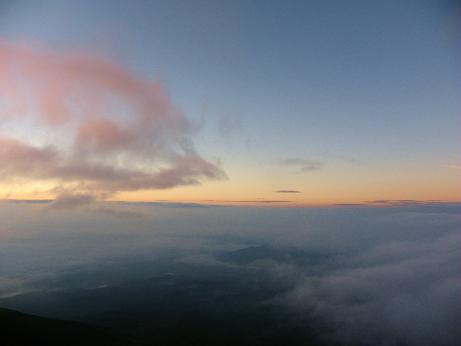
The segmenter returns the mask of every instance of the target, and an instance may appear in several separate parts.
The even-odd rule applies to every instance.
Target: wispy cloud
[[[204,202],[214,203],[218,203],[220,206],[222,203],[237,204],[241,204],[239,203],[246,204],[270,204],[285,203],[289,203],[293,201],[287,200],[270,200],[260,199],[256,199],[254,200],[207,200]]]
[[[296,158],[288,158],[281,160],[281,164],[288,166],[293,167],[301,171],[302,172],[308,172],[318,170],[322,168],[322,163],[318,161],[308,159]]]
[[[274,192],[278,193],[301,193],[301,191],[297,190],[278,190]]]
[[[434,204],[447,203],[447,201],[437,200],[421,200],[405,199],[391,200],[383,199],[379,199],[381,200],[376,200],[364,201],[363,204],[368,205],[391,205],[389,206],[396,205],[417,205]]]

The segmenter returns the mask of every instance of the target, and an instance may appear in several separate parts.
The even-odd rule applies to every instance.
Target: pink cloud
[[[7,178],[11,176],[13,177],[17,175],[31,175],[40,174],[39,172],[45,167],[56,160],[57,154],[56,150],[52,147],[38,148],[28,145],[18,140],[4,137],[0,137],[0,177]]]
[[[122,129],[113,121],[106,119],[91,119],[84,122],[79,126],[77,136],[77,142],[80,147],[84,147],[95,150],[102,151],[109,151],[115,149],[122,149],[131,143],[135,141],[135,134],[127,130]]]
[[[171,102],[166,92],[159,83],[140,79],[118,64],[108,59],[89,54],[75,53],[59,53],[29,46],[0,41],[0,98],[6,101],[0,112],[0,122],[23,124],[24,117],[29,117],[38,128],[43,128],[44,133],[64,132],[71,143],[70,148],[58,143],[47,142],[47,138],[41,138],[41,147],[31,143],[28,138],[9,139],[0,131],[0,179],[16,178],[50,180],[57,181],[56,189],[72,191],[79,196],[85,196],[90,192],[99,196],[109,196],[120,191],[147,189],[165,189],[183,185],[198,184],[203,180],[225,178],[225,173],[216,165],[202,158],[194,149],[191,138],[191,127],[187,119]]]

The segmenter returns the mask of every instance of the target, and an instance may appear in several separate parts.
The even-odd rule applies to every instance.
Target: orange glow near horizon
[[[366,170],[361,167],[353,167],[348,170],[344,170],[340,178],[337,171],[316,172],[312,174],[275,174],[270,178],[256,171],[250,176],[245,176],[246,171],[233,170],[229,180],[205,182],[201,185],[179,187],[174,189],[156,190],[142,190],[118,193],[105,199],[109,201],[144,202],[163,202],[251,206],[282,207],[317,206],[343,204],[361,204],[370,201],[384,200],[395,201],[402,200],[460,202],[461,180],[459,176],[459,171],[443,167],[417,174],[409,171],[405,174],[396,175],[384,171],[378,167]],[[53,199],[57,196],[52,190],[53,184],[46,182],[17,183],[0,185],[0,197],[4,199]],[[299,191],[295,193],[278,193],[279,190]],[[290,181],[290,184],[284,184],[283,181]]]

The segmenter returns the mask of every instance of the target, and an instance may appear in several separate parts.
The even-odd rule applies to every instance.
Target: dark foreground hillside
[[[22,313],[12,310],[0,308],[1,346],[39,346],[43,345],[50,346],[86,346],[90,345],[107,346],[117,346],[168,345],[172,346],[187,345],[279,345],[283,344],[290,345],[313,345],[318,343],[308,342],[303,336],[283,330],[279,331],[268,330],[266,336],[250,337],[247,329],[233,325],[230,320],[224,323],[217,322],[213,323],[208,318],[199,317],[195,320],[189,319],[170,321],[163,326],[153,324],[151,334],[137,335],[137,342],[124,336],[112,334],[106,330],[78,322],[60,320],[41,317]]]
[[[18,345],[25,346],[31,346],[44,345],[48,346],[61,345],[73,346],[88,345],[111,345],[118,346],[135,344],[121,337],[112,335],[100,329],[76,322],[65,321],[40,317],[21,313],[16,311],[5,309],[0,309],[1,341],[1,345],[6,346],[14,346]]]

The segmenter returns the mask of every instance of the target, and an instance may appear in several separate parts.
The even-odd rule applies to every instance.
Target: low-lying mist
[[[291,334],[288,344],[303,344],[307,340],[315,344],[416,345],[453,345],[461,343],[461,333],[457,327],[461,323],[460,294],[461,206],[447,204],[395,206],[391,207],[342,207],[297,209],[281,208],[250,208],[159,203],[143,204],[99,203],[71,211],[51,208],[45,203],[4,202],[0,205],[0,306],[50,317],[74,319],[103,325],[112,328],[123,322],[127,332],[139,331],[148,323],[175,329],[178,317],[198,316],[192,329],[211,328],[218,334],[227,329],[239,329],[246,342],[261,343]],[[277,326],[269,334],[263,326]]]

